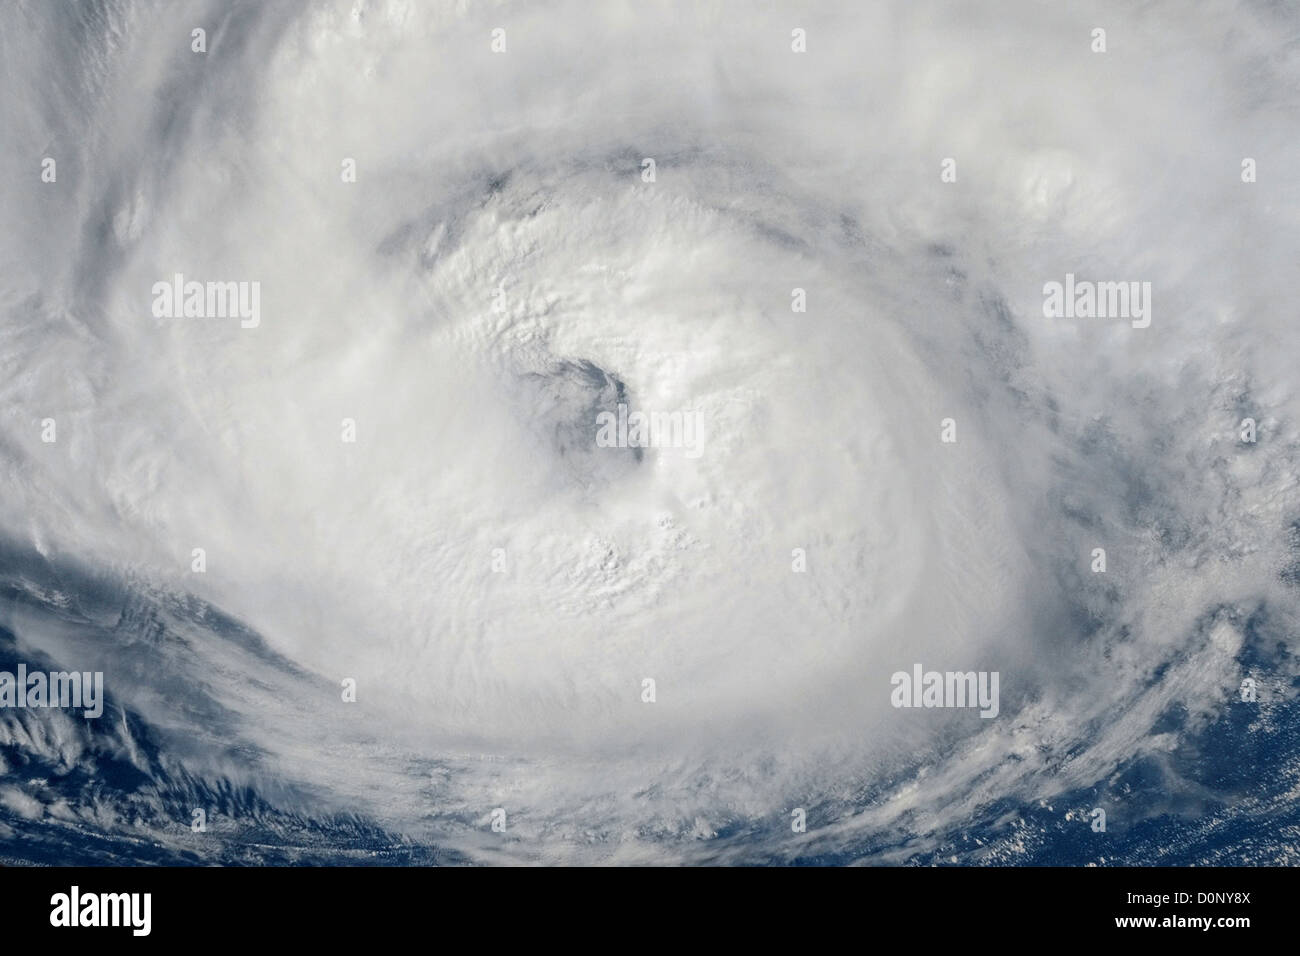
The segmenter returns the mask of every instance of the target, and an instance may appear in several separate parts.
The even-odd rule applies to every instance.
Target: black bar
[[[706,935],[761,936],[782,925],[797,935],[811,926],[839,925],[853,934],[922,934],[917,943],[1013,940],[1024,934],[1052,934],[1045,939],[1176,940],[1181,945],[1194,936],[1225,945],[1273,938],[1293,925],[1297,870],[1280,868],[863,868],[813,870],[761,868],[722,870],[656,868],[593,870],[438,868],[0,868],[6,942],[44,936],[130,941],[287,943],[403,940],[415,926],[427,926],[433,939],[487,932],[494,945],[514,934],[583,938],[599,929],[621,932],[626,940],[657,938],[664,945],[685,945],[698,929]],[[74,885],[86,916],[88,894],[149,894],[149,934],[136,937],[131,918],[143,925],[143,910],[122,910],[119,927],[51,926],[61,893],[69,898]],[[1154,920],[1148,925],[1119,924],[1134,920]]]

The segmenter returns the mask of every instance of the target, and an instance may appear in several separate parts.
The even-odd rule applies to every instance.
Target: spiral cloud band
[[[813,4],[332,2],[29,2],[0,10],[0,462],[0,671],[102,673],[103,712],[0,705],[0,860],[23,862],[908,863],[1296,863],[1300,408],[1295,282],[1300,240],[1300,12],[1268,2],[1093,4],[914,2]]]

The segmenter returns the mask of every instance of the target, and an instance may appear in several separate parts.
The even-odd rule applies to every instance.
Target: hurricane
[[[1300,10],[1264,0],[1144,3],[472,3],[402,0],[302,3],[11,0],[0,8],[0,833],[0,862],[110,864],[1295,865],[1300,828],[1300,403],[1295,286],[1300,250]]]

